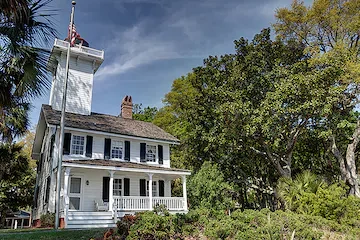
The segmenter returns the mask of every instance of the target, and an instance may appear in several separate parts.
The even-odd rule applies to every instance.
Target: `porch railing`
[[[153,202],[153,206],[156,206],[157,204],[166,206],[168,210],[182,210],[184,209],[183,198],[181,197],[153,197],[152,202]]]
[[[115,207],[119,210],[134,211],[150,210],[150,202],[149,197],[131,196],[123,196],[121,197],[114,197],[114,203]],[[152,206],[154,207],[158,204],[162,204],[166,206],[168,210],[184,210],[184,199],[181,197],[153,197],[152,202]]]
[[[129,197],[123,196],[125,197],[114,197],[114,203],[118,210],[148,210],[149,208],[149,198],[147,197]]]

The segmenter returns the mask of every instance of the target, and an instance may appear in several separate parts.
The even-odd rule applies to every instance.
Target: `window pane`
[[[69,197],[69,209],[78,210],[80,210],[80,197]]]
[[[83,136],[78,136],[74,135],[72,138],[71,150],[71,154],[79,155],[83,155],[84,153],[84,149],[85,137]]]
[[[81,189],[81,178],[77,178],[73,177],[71,178],[70,189],[70,193],[80,193]]]
[[[122,159],[123,151],[123,142],[121,141],[112,141],[112,147],[111,154],[111,158],[120,159]]]
[[[156,160],[156,146],[154,145],[147,145],[146,150],[146,160],[150,162],[155,162]]]
[[[122,179],[114,179],[113,194],[115,196],[121,196],[122,183]]]

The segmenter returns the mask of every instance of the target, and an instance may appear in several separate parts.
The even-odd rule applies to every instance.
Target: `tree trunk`
[[[341,153],[337,147],[335,137],[333,136],[331,136],[331,151],[335,158],[338,160],[340,168],[341,178],[343,181],[347,181],[347,171],[345,163],[345,159],[343,157]]]
[[[335,157],[339,162],[342,180],[344,180],[350,188],[349,193],[350,195],[354,195],[360,197],[359,183],[357,178],[356,161],[355,156],[356,150],[360,140],[360,120],[358,120],[357,125],[352,136],[352,142],[347,146],[346,157],[346,161],[338,149],[336,145],[335,137],[333,135],[331,138],[332,143],[331,146],[331,151]]]
[[[360,197],[359,183],[357,177],[356,164],[355,155],[360,136],[360,120],[358,120],[357,125],[352,137],[352,141],[347,147],[346,158],[346,162],[348,174],[347,173],[348,178],[347,180],[349,187],[350,185],[350,190],[349,194],[352,195],[356,195],[354,196]]]

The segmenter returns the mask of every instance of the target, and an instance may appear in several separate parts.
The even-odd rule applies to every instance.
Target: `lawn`
[[[87,240],[93,238],[102,238],[104,233],[107,229],[98,229],[76,230],[41,230],[35,229],[37,230],[21,231],[17,231],[19,232],[13,231],[10,232],[6,231],[0,231],[0,240],[28,240],[26,239],[33,240],[33,239],[40,240],[61,240],[65,239],[70,240]]]

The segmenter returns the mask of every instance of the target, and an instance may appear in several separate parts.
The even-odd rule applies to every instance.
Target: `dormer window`
[[[71,150],[71,154],[76,155],[83,155],[84,153],[84,149],[85,137],[83,136],[79,136],[73,135],[72,138]]]
[[[123,142],[121,141],[112,141],[111,144],[112,142],[111,158],[116,159],[123,159]]]
[[[147,145],[146,148],[146,161],[149,162],[156,162],[156,145]]]

